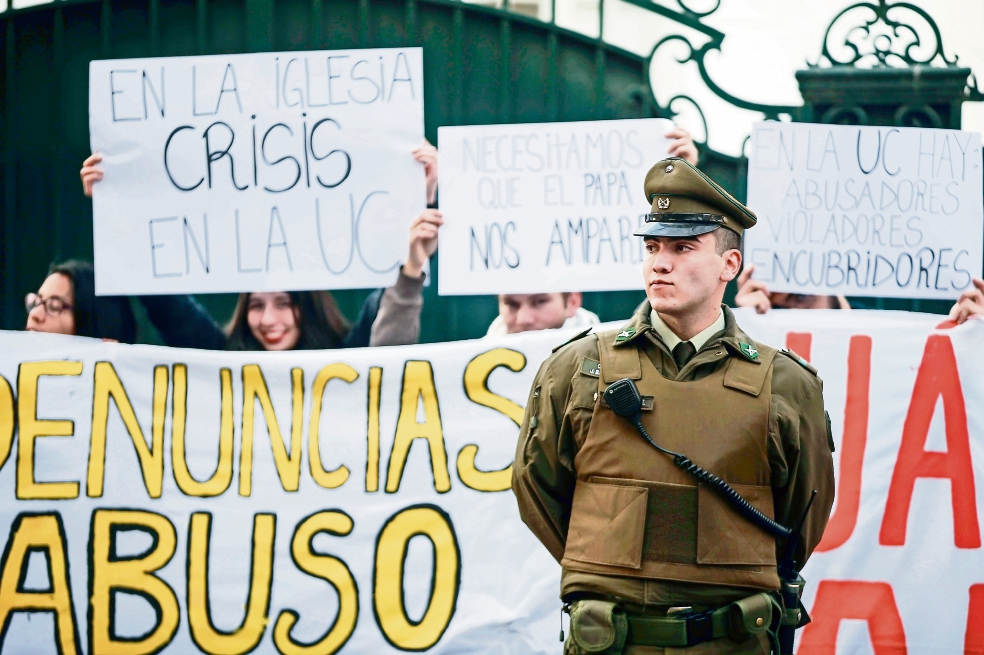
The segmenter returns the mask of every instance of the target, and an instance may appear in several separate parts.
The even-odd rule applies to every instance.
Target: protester
[[[581,292],[514,294],[503,294],[498,296],[499,315],[489,326],[486,336],[491,337],[536,330],[577,327],[585,327],[600,323],[599,317],[594,313],[582,307],[583,298]],[[689,132],[682,127],[675,127],[663,136],[672,140],[667,151],[669,156],[683,158],[695,166],[698,161],[698,151]]]
[[[749,264],[737,279],[739,288],[735,298],[735,305],[739,307],[755,307],[757,314],[765,314],[771,309],[852,309],[848,301],[843,295],[833,296],[770,292],[767,286],[763,281],[750,279],[756,267]]]
[[[435,209],[425,209],[410,225],[408,255],[395,284],[384,290],[377,290],[366,299],[355,322],[350,325],[341,314],[329,292],[261,292],[241,294],[230,325],[224,332],[202,306],[190,296],[140,296],[150,321],[156,326],[167,346],[208,349],[275,350],[338,348],[412,344],[418,341],[425,263],[436,252],[438,232],[444,221],[441,213]],[[428,204],[436,203],[437,187],[437,149],[426,142],[412,152],[414,159],[424,165]],[[94,184],[105,177],[99,165],[103,157],[96,152],[84,161],[80,174],[85,195],[91,197]]]
[[[974,278],[972,288],[964,291],[949,313],[949,318],[958,324],[962,324],[971,317],[980,317],[984,316],[984,279]]]
[[[127,298],[95,295],[94,269],[90,263],[78,260],[70,260],[57,264],[51,264],[47,277],[36,293],[29,293],[25,298],[25,308],[28,314],[25,329],[31,331],[83,336],[126,343],[134,343],[136,335],[136,322]]]
[[[501,336],[515,333],[563,327],[586,327],[600,322],[599,317],[594,313],[582,307],[582,294],[578,292],[562,293],[512,294],[498,295],[499,315],[490,325],[486,336]]]

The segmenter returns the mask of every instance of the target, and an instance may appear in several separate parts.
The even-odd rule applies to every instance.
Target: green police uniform
[[[722,306],[723,324],[681,368],[661,334],[647,301],[620,330],[582,336],[556,350],[540,369],[533,384],[517,450],[513,482],[522,518],[562,566],[562,599],[573,604],[568,653],[623,653],[634,655],[669,652],[704,653],[768,653],[771,646],[767,630],[777,613],[770,594],[778,589],[777,552],[784,546],[747,520],[717,495],[646,442],[628,421],[613,414],[602,396],[610,383],[626,378],[633,380],[643,400],[641,422],[657,444],[682,454],[729,483],[749,503],[784,526],[793,526],[802,515],[815,489],[818,493],[800,533],[794,560],[800,569],[821,538],[833,501],[832,445],[817,372],[793,355],[755,342],[739,329],[729,308]],[[686,161],[671,158],[654,166],[646,180],[646,193],[654,208],[639,236],[688,237],[723,227],[738,232],[754,224],[755,216]]]

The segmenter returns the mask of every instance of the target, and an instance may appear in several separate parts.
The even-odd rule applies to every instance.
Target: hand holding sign
[[[408,258],[403,267],[404,274],[410,277],[418,278],[423,274],[424,268],[430,258],[436,251],[438,244],[438,237],[439,229],[444,223],[441,212],[435,209],[427,209],[414,220],[410,228],[410,246]]]
[[[763,281],[751,279],[755,269],[754,264],[744,268],[737,281],[739,287],[735,299],[735,305],[739,307],[754,307],[757,314],[765,314],[772,308],[770,294],[767,286]]]
[[[437,148],[425,140],[423,145],[412,152],[414,159],[424,165],[426,182],[427,198],[428,205],[434,205],[437,199],[438,177],[438,153]]]
[[[96,182],[104,180],[104,171],[98,166],[102,161],[102,156],[98,153],[94,153],[84,160],[80,175],[83,186],[83,191],[85,196],[91,198],[93,194],[93,188]]]
[[[973,288],[963,292],[958,301],[951,309],[949,316],[951,320],[958,324],[962,324],[972,316],[984,316],[984,279],[975,278],[973,281]]]

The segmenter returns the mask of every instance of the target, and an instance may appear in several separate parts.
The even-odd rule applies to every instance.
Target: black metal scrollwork
[[[965,101],[984,101],[984,92],[980,88],[975,74],[972,73],[968,79],[967,88],[965,92]]]
[[[704,18],[712,14],[718,10],[722,0],[716,0],[711,8],[703,11],[693,9],[687,1],[688,0],[677,0],[677,3],[681,8],[685,14],[698,19]]]
[[[779,120],[783,115],[797,117],[802,108],[798,106],[757,103],[737,97],[726,91],[712,79],[705,62],[708,54],[713,51],[720,51],[724,38],[724,34],[700,22],[697,18],[707,16],[718,8],[719,2],[715,5],[713,10],[699,16],[687,9],[684,0],[677,0],[687,12],[692,22],[687,26],[694,27],[695,22],[700,32],[707,36],[708,40],[698,48],[685,36],[678,34],[671,34],[660,40],[654,47],[648,59],[647,74],[657,55],[663,47],[672,44],[683,44],[686,49],[683,55],[675,57],[679,64],[694,63],[704,84],[716,95],[732,105],[740,108],[762,113],[764,120]],[[706,140],[708,133],[708,127],[704,112],[693,97],[683,94],[677,94],[667,100],[665,105],[660,105],[653,94],[656,110],[653,115],[674,118],[678,113],[674,107],[680,103],[685,103],[694,108],[698,114],[703,126]]]
[[[907,104],[899,107],[894,115],[894,125],[908,127],[933,128],[942,128],[947,127],[937,111],[927,104],[911,105]]]
[[[910,1],[864,0],[852,4],[836,14],[825,30],[820,57],[816,63],[808,63],[809,68],[876,68],[930,66],[956,68],[958,57],[946,55],[939,26],[927,12]],[[706,19],[719,10],[723,0],[675,0],[671,2],[652,0],[623,0],[628,3],[662,16],[696,33],[671,33],[660,39],[649,55],[646,73],[648,79],[658,56],[665,47],[678,64],[693,63],[705,86],[715,95],[734,107],[760,113],[764,120],[801,119],[806,118],[823,122],[865,125],[871,122],[870,108],[852,100],[825,107],[821,116],[813,116],[808,107],[759,103],[738,97],[727,91],[712,78],[706,62],[708,54],[715,51],[721,52],[725,34],[706,23]],[[695,112],[703,128],[704,146],[708,139],[708,124],[703,110],[692,95],[676,94],[660,103],[653,86],[658,80],[631,90],[629,96],[640,105],[642,115],[675,118],[684,107]],[[897,108],[893,124],[907,126],[942,127],[947,121],[929,104],[915,102]],[[964,92],[964,101],[984,101],[984,91],[972,75]],[[604,0],[599,0],[599,25],[603,20]]]
[[[900,64],[904,66],[929,65],[939,60],[947,66],[957,66],[957,57],[947,58],[943,48],[941,33],[935,21],[926,11],[915,5],[907,2],[890,3],[886,0],[876,2],[859,2],[844,9],[832,20],[825,33],[820,61],[810,66],[821,66],[826,63],[833,67],[868,65],[883,67]],[[848,28],[841,44],[836,47],[846,55],[838,58],[832,51],[831,46],[832,35],[841,33],[841,24],[849,21],[850,15],[857,15],[859,10],[870,12],[870,18]],[[922,19],[920,29],[901,19],[907,11],[911,18]],[[932,39],[924,46],[923,34]]]
[[[845,106],[839,105],[835,105],[825,112],[820,119],[821,123],[856,125],[865,125],[869,124],[869,114],[862,108],[855,105]]]

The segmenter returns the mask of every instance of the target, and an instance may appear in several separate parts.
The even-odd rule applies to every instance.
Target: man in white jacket
[[[486,336],[498,336],[534,330],[587,326],[601,322],[598,316],[582,307],[582,294],[578,292],[563,293],[509,294],[498,295],[499,315],[491,324]]]
[[[511,294],[498,295],[499,315],[490,325],[486,336],[490,337],[535,330],[575,327],[585,327],[600,323],[599,317],[594,313],[582,307],[582,294],[578,292],[561,293]],[[693,140],[688,131],[680,127],[676,127],[664,135],[671,140],[666,153],[670,156],[683,158],[694,165],[698,163],[698,152]]]

